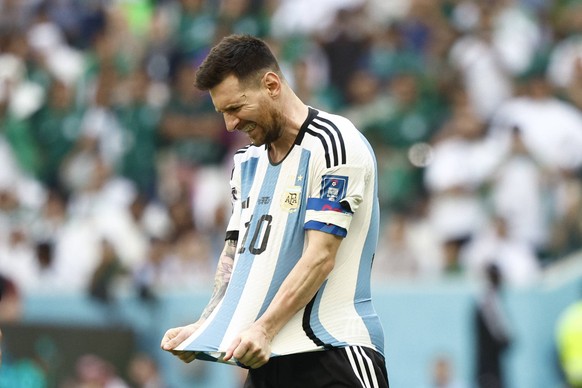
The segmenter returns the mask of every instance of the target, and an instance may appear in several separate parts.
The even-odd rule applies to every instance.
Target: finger
[[[175,348],[180,344],[186,339],[187,339],[188,335],[185,331],[180,331],[180,332],[176,334],[173,338],[169,339],[163,347],[164,350],[171,350]]]
[[[160,346],[162,348],[164,348],[164,345],[170,340],[169,331],[167,331],[163,337],[161,341]]]
[[[246,366],[250,367],[256,363],[260,358],[259,350],[253,350],[247,347],[239,346],[235,351],[233,355],[237,360]]]
[[[241,342],[241,341],[240,337],[237,337],[231,344],[229,348],[227,350],[224,357],[223,358],[224,361],[226,361],[230,360],[233,356],[235,351],[239,346]]]
[[[240,341],[240,342],[233,352],[233,357],[242,362],[247,361],[247,362],[251,360],[255,352],[249,347],[252,345],[247,342],[244,342]]]
[[[185,352],[180,352],[179,358],[186,363],[189,363],[195,360],[198,354],[198,352],[187,351]]]
[[[168,350],[167,346],[170,341],[175,337],[178,331],[178,329],[176,328],[171,329],[167,330],[162,340],[160,345],[162,349]]]
[[[252,352],[248,351],[242,358],[242,362],[247,366],[250,368],[255,369],[260,367],[267,363],[269,359],[268,355],[267,357],[262,351]]]

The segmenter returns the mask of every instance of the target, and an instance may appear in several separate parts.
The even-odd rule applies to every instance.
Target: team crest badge
[[[285,191],[282,196],[281,203],[281,209],[290,213],[295,212],[299,207],[301,200],[301,186],[289,186]]]

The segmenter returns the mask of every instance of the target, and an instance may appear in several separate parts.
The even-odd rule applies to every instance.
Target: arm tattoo
[[[224,248],[221,254],[215,276],[213,293],[208,304],[202,313],[201,319],[207,319],[223,297],[230,280],[236,251],[237,240],[227,240]]]

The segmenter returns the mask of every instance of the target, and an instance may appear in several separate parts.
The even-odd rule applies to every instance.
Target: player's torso
[[[299,146],[294,146],[284,160],[277,164],[271,163],[264,148],[252,150],[240,166],[241,181],[240,186],[241,215],[239,221],[239,240],[236,260],[249,266],[260,267],[261,279],[268,279],[267,273],[276,281],[282,279],[302,254],[304,242],[304,223],[309,181],[309,168],[311,152]],[[281,257],[285,257],[285,262],[279,263]],[[278,266],[280,273],[275,273]]]

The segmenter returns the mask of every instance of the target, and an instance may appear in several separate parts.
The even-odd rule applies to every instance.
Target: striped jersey
[[[276,164],[270,162],[267,147],[250,145],[236,152],[231,182],[233,210],[227,229],[227,239],[238,240],[232,275],[224,297],[201,327],[176,349],[202,352],[197,358],[218,361],[237,335],[264,313],[283,281],[301,257],[306,245],[305,229],[313,229],[343,237],[333,269],[312,300],[285,325],[272,341],[272,357],[282,355],[355,345],[369,347],[383,354],[383,328],[371,302],[370,275],[378,237],[379,212],[375,156],[367,140],[346,118],[309,108],[309,115],[301,128],[294,145],[284,159]]]

